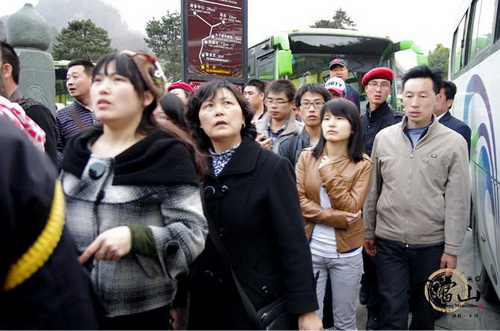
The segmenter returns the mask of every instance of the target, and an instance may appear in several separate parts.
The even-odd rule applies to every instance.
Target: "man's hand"
[[[458,256],[445,253],[443,253],[441,258],[440,265],[440,269],[447,269],[445,275],[445,277],[451,277],[452,273],[451,274],[451,270],[456,268],[457,264],[457,257]]]
[[[370,256],[374,256],[376,255],[375,242],[375,238],[365,238],[364,241],[364,249],[366,253]]]
[[[272,146],[271,139],[261,134],[257,136],[255,140],[260,144],[262,148],[270,150]]]

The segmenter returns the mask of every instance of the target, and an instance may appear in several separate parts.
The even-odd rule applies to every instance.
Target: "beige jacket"
[[[349,158],[343,158],[327,165],[318,170],[322,155],[317,160],[312,154],[312,148],[308,148],[301,153],[296,168],[297,185],[303,217],[305,222],[305,230],[307,238],[309,239],[316,223],[321,223],[335,228],[335,233],[337,244],[337,248],[340,253],[348,251],[363,245],[363,237],[364,229],[362,219],[347,227],[346,213],[356,213],[361,210],[368,191],[373,165],[371,159],[366,155],[359,163],[353,163]],[[320,204],[320,188],[323,184],[331,201],[332,208],[324,209]]]
[[[364,207],[365,238],[377,237],[409,244],[424,244],[445,243],[445,253],[458,255],[469,221],[470,199],[467,143],[459,134],[439,123],[433,115],[433,121],[414,149],[404,130],[407,122],[406,116],[402,122],[383,129],[376,135],[371,156],[374,164],[371,188]]]
[[[286,128],[278,137],[274,142],[272,146],[273,152],[278,153],[278,148],[281,142],[286,138],[296,133],[300,132],[303,126],[301,122],[296,121],[293,111],[290,111],[290,113]],[[271,120],[271,116],[268,110],[262,117],[262,118],[257,121],[255,125],[258,133],[268,137],[267,127]]]

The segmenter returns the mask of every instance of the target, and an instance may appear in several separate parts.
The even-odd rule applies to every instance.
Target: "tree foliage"
[[[154,18],[146,24],[146,29],[147,37],[143,39],[161,61],[166,77],[171,80],[179,80],[181,77],[181,72],[182,68],[181,63],[181,56],[182,52],[181,43],[181,18],[178,12],[169,13],[168,10],[166,15],[157,20]]]
[[[439,70],[443,72],[445,78],[449,77],[448,76],[448,66],[450,50],[446,47],[441,44],[437,44],[435,49],[433,51],[429,51],[428,58],[428,66],[435,69]]]
[[[332,28],[336,29],[355,30],[357,25],[347,14],[347,12],[339,8],[335,13],[331,20],[321,20],[317,21],[312,25],[309,26],[312,28]]]
[[[108,37],[108,32],[105,30],[96,26],[90,19],[85,20],[74,20],[69,22],[67,27],[62,29],[60,33],[56,38],[57,42],[53,49],[52,54],[55,60],[63,60],[86,59],[96,63],[100,57],[106,54],[116,51],[115,49],[110,46],[110,40]]]

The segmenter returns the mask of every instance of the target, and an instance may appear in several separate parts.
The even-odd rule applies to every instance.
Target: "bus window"
[[[465,32],[466,32],[465,28],[467,20],[467,13],[462,19],[459,24],[459,25],[454,34],[453,41],[452,59],[453,73],[457,74],[465,64],[464,62],[465,58]]]
[[[495,1],[493,0],[476,0],[473,5],[473,23],[470,38],[468,63],[482,50],[492,43],[493,37],[493,29]]]
[[[275,62],[274,64],[275,52],[260,58],[258,58],[257,63],[258,73],[257,71],[258,77],[258,78],[265,81],[269,81],[274,80],[275,74]]]

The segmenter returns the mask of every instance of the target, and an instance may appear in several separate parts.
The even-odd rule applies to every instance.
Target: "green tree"
[[[100,57],[106,54],[116,51],[115,49],[110,46],[111,41],[108,37],[108,32],[105,30],[96,26],[90,19],[85,20],[74,20],[69,22],[67,27],[62,29],[60,33],[56,38],[57,42],[52,51],[52,56],[57,60],[63,60],[86,59],[96,63]]]
[[[312,28],[330,28],[350,30],[356,30],[356,26],[357,26],[347,14],[347,12],[339,8],[335,13],[333,17],[332,16],[332,21],[328,20],[321,20],[317,21],[312,25],[309,26]]]
[[[182,71],[181,58],[182,51],[181,44],[181,18],[178,12],[171,13],[167,11],[167,14],[158,20],[154,18],[151,21],[147,22],[146,29],[147,37],[143,39],[160,60],[163,65],[163,69],[168,80],[179,80],[181,77],[181,69]]]
[[[437,44],[435,49],[433,51],[429,51],[428,58],[428,66],[435,69],[442,71],[446,80],[448,76],[448,66],[450,50],[446,47],[441,44]]]

